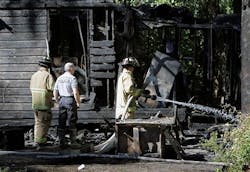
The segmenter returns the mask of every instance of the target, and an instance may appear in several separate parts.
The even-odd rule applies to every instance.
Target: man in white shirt
[[[62,148],[66,148],[65,136],[65,132],[67,119],[68,119],[70,133],[71,145],[73,148],[79,146],[76,141],[77,128],[76,127],[78,117],[77,116],[77,109],[80,105],[80,97],[79,93],[77,80],[75,76],[72,75],[75,73],[75,67],[73,63],[66,63],[64,67],[65,73],[59,77],[58,78],[55,84],[54,91],[54,95],[55,99],[59,104],[59,117],[58,134],[60,142],[60,147]]]

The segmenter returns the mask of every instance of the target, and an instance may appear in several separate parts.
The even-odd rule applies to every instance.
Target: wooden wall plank
[[[0,125],[8,124],[8,126],[16,126],[14,127],[23,126],[32,126],[34,125],[34,121],[33,119],[29,119],[21,120],[23,119],[17,120],[19,119],[13,120],[14,119],[10,120],[0,120]],[[86,124],[106,124],[106,123],[103,119],[97,118],[99,119],[87,119],[89,120],[83,119],[78,119],[77,123]],[[50,126],[54,126],[58,125],[58,120],[53,119]],[[114,123],[114,119],[113,118],[111,122],[110,120],[110,122]]]
[[[0,16],[3,17],[27,17],[25,16],[39,17],[46,16],[46,11],[44,10],[39,10],[35,9],[33,10],[0,10]]]
[[[41,25],[9,25],[13,30],[14,33],[31,33],[42,32],[46,32],[47,30],[47,25],[43,24],[44,25],[39,24]],[[6,29],[2,29],[4,30],[0,30],[0,33],[10,33],[10,31]]]
[[[90,46],[91,47],[113,47],[114,45],[114,41],[112,40],[106,40],[102,41],[91,41]]]
[[[114,112],[114,110],[110,109],[105,109],[107,110],[93,111],[94,110],[86,111],[78,110],[78,115],[79,119],[86,119],[84,120],[93,119],[104,119],[102,118],[112,119],[115,117]],[[0,111],[0,120],[7,119],[34,119],[33,112],[33,110],[19,111],[10,110],[8,111]],[[173,112],[172,108],[160,108],[148,109],[144,108],[146,109],[141,109],[136,111],[135,114],[137,118],[147,118],[155,114],[159,111],[161,111],[164,115],[169,116],[173,116]],[[57,119],[58,117],[58,109],[55,108],[53,111],[52,109],[53,119]],[[184,112],[185,112],[185,109],[181,108],[179,109]]]
[[[6,72],[10,71],[15,72],[15,71],[26,72],[34,72],[38,70],[39,66],[35,64],[1,64],[0,62],[0,72]]]
[[[14,25],[19,24],[23,25],[27,24],[30,25],[43,24],[47,24],[47,20],[46,17],[0,17],[0,20],[4,21],[6,24],[11,25],[9,24]]]
[[[74,0],[68,1],[70,0],[40,0],[32,1],[32,3],[29,2],[31,1],[23,0],[14,0],[16,1],[10,0],[1,0],[0,3],[0,9],[18,9],[22,8],[29,9],[33,9],[38,8],[36,9],[51,8],[71,8],[76,7],[74,8],[93,7],[114,7],[116,6],[115,3],[114,4],[112,0],[77,0],[79,1]]]
[[[90,85],[93,87],[96,87],[103,86],[103,82],[100,80],[91,79],[90,81]]]
[[[115,76],[115,72],[95,72],[91,71],[90,73],[90,77],[95,78],[114,78]]]
[[[0,88],[29,88],[30,82],[30,80],[1,80],[0,83]]]
[[[107,48],[103,49],[99,48],[90,48],[90,54],[93,55],[115,55],[115,52],[113,48]]]
[[[4,119],[6,120],[7,119],[34,119],[34,114],[33,110],[27,111],[15,111],[11,110],[9,111],[0,111],[0,121]]]
[[[115,61],[115,56],[90,56],[90,59],[91,63],[114,63]]]
[[[113,64],[93,64],[93,62],[90,66],[91,70],[114,70],[115,69],[115,65]]]
[[[31,93],[29,88],[0,88],[0,95],[6,95],[4,96],[15,95],[30,95]]]
[[[1,111],[28,111],[32,110],[32,104],[30,103],[0,103],[0,107]],[[87,104],[81,104],[80,108],[78,108],[79,111],[84,110],[88,111],[89,110],[93,110],[94,107],[92,107]],[[56,107],[52,108],[52,110],[59,110],[57,109],[59,108]]]
[[[29,80],[34,72],[1,72],[0,79],[1,80]]]
[[[16,49],[15,48],[11,49],[0,49],[0,56],[11,56],[9,57],[14,56],[46,56],[47,54],[47,49],[45,48],[20,48]]]
[[[70,6],[75,7],[90,4],[88,5],[92,4],[94,5],[100,3],[100,4],[102,3],[113,3],[113,1],[111,0],[70,0],[72,1],[64,0],[57,0],[56,2],[58,6],[65,7]],[[102,4],[104,5],[106,4]]]
[[[108,111],[78,111],[78,118],[81,119],[103,119],[104,117],[109,119],[110,118],[114,118],[114,112],[110,110],[106,110]],[[32,109],[31,111],[8,111],[6,114],[6,111],[0,111],[0,120],[5,119],[34,119],[33,113]],[[53,119],[58,119],[58,110],[54,110],[52,111],[53,117]]]
[[[0,99],[0,103],[31,103],[32,100],[31,96],[26,95],[24,96],[18,96],[14,95],[16,96],[9,96],[1,97]]]
[[[39,8],[44,8],[45,6],[45,1],[43,0],[42,1],[40,0],[32,1],[32,3],[28,2],[30,1],[22,0],[14,0],[16,1],[8,0],[1,0],[0,3],[1,10],[2,9],[7,9],[5,8],[9,9],[14,8],[14,9],[25,8],[33,8],[31,7],[36,8],[34,7]]]
[[[6,56],[4,57],[0,57],[0,63],[3,64],[37,64],[39,60],[40,60],[45,56],[22,56],[14,57],[16,56],[10,57],[6,57]]]
[[[46,48],[46,44],[45,40],[38,40],[34,41],[0,41],[0,49],[7,49],[18,48],[16,49],[25,48]]]
[[[0,107],[1,111],[10,111],[8,110],[23,111],[32,110],[32,106],[31,103],[0,103]]]
[[[30,126],[34,124],[34,117],[33,112],[32,110],[26,111],[15,111],[12,110],[8,111],[0,111],[0,125],[7,124],[10,126]],[[80,111],[79,109],[78,114],[79,118],[78,123],[105,123],[103,119],[105,118],[109,120],[111,123],[115,123],[114,118],[115,117],[114,112],[112,109],[105,109],[107,110],[102,110],[97,112],[95,111]],[[160,111],[168,116],[173,116],[173,113],[171,108],[166,108],[162,109],[149,109],[137,110],[135,114],[136,118],[147,118],[151,115],[153,115],[159,111]],[[58,116],[58,112],[57,110],[53,110],[52,112],[53,116],[53,120],[51,125],[58,125],[58,121],[57,120]]]
[[[42,32],[38,33],[1,33],[0,36],[0,40],[4,41],[8,41],[12,40],[14,41],[29,40],[43,40],[47,38],[47,32]]]

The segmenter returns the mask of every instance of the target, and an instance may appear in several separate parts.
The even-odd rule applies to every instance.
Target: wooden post
[[[86,91],[85,96],[88,97],[89,95],[89,89],[88,85],[89,86],[88,82],[89,80],[87,72],[87,59],[85,45],[83,36],[82,31],[80,20],[78,15],[77,18],[77,22],[79,33],[82,46],[83,51],[83,55],[81,57],[80,67],[83,68],[82,62],[83,64],[82,58],[83,58],[85,65],[85,85],[86,85],[85,87]]]
[[[112,30],[112,36],[111,40],[115,40],[114,26],[114,11],[112,8],[111,17],[112,22],[111,20],[112,24],[111,28]],[[114,78],[113,81],[113,91],[116,92],[116,83]],[[117,93],[113,94],[116,95],[116,94]],[[114,100],[115,102],[115,99]]]
[[[109,11],[107,10],[105,10],[105,24],[106,34],[105,32],[106,36],[106,40],[109,40]],[[110,81],[111,80],[107,79],[107,107],[111,106],[110,105]],[[106,72],[109,73],[109,71]]]
[[[90,44],[93,40],[93,33],[94,35],[93,30],[94,30],[93,27],[93,9],[89,9],[88,12],[88,39],[89,45],[87,46],[89,46],[88,50],[90,50]],[[89,63],[88,68],[86,67],[88,70],[86,70],[86,73],[90,74],[90,65]],[[92,87],[92,91],[95,91],[95,89],[96,88]],[[87,53],[90,54],[90,52]]]
[[[241,62],[241,108],[242,112],[246,114],[250,113],[250,67],[249,68],[250,62],[250,34],[249,29],[250,31],[250,24],[249,26],[250,20],[250,8],[248,2],[249,1],[242,1],[242,5],[243,9],[242,10],[241,29],[241,55],[242,53]]]

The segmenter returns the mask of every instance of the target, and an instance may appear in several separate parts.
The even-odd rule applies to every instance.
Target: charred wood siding
[[[0,3],[0,9],[18,9],[22,8],[29,9],[35,9],[54,8],[84,8],[89,7],[87,8],[96,7],[113,7],[115,6],[113,2],[113,0],[1,0]]]
[[[16,125],[21,122],[23,112],[32,117],[31,100],[31,94],[29,88],[29,81],[31,76],[38,68],[37,62],[44,56],[46,55],[46,44],[45,40],[47,37],[47,30],[48,26],[47,21],[47,14],[46,10],[19,10],[0,10],[0,83],[0,113],[8,116],[14,121]],[[4,118],[3,120],[4,115],[0,115],[0,124],[9,124]],[[23,120],[23,125],[28,121]]]

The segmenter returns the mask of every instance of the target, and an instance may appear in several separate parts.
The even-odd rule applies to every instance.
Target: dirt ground
[[[198,165],[193,165],[187,164],[183,165],[179,164],[170,164],[158,162],[153,162],[155,163],[138,163],[116,164],[85,164],[85,168],[80,171],[85,172],[210,172],[215,171],[217,170],[213,167]],[[52,165],[46,166],[36,165],[34,166],[29,166],[27,167],[27,171],[34,172],[77,172],[78,170],[78,166],[80,165],[70,165],[56,166]]]

